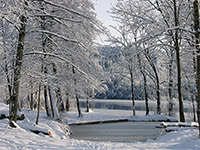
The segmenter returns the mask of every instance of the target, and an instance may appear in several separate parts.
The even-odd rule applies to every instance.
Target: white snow
[[[163,122],[157,127],[198,127],[198,123],[196,122],[172,122],[174,123],[170,122]]]
[[[70,139],[67,134],[68,126],[59,123],[55,121],[45,117],[45,112],[41,112],[39,122],[39,126],[34,124],[36,116],[36,112],[34,111],[22,110],[26,118],[24,121],[18,121],[17,124],[20,127],[14,128],[10,128],[8,125],[8,119],[0,120],[0,150],[13,150],[17,149],[26,150],[42,150],[46,149],[51,150],[84,150],[93,150],[97,149],[102,150],[108,150],[112,149],[118,150],[127,149],[125,150],[144,149],[182,149],[180,150],[187,149],[193,149],[200,150],[200,139],[198,139],[198,132],[197,128],[191,128],[183,129],[173,132],[171,132],[159,137],[155,140],[150,140],[150,139],[145,142],[122,143],[100,142],[94,142],[79,140]],[[68,114],[62,115],[68,117],[68,122],[88,121],[100,119],[104,120],[105,119],[115,119],[118,115],[110,115],[107,111],[107,118],[104,111],[104,114],[99,114],[94,111],[93,113],[83,114],[82,118],[77,119],[77,114],[72,112]],[[37,129],[43,129],[52,131],[52,136],[45,135],[41,134],[36,134],[28,130],[33,127],[37,127]],[[8,107],[4,104],[0,104],[0,113],[5,113],[8,111]],[[123,116],[118,116],[120,118]]]
[[[83,123],[88,122],[102,121],[109,120],[127,119],[128,119],[128,116],[121,116],[112,114],[108,114],[106,110],[103,110],[106,112],[99,113],[99,111],[95,112],[97,111],[91,111],[88,113],[87,113],[83,111],[82,112],[82,117],[78,117],[78,115],[76,111],[74,110],[70,112],[68,112],[63,114],[62,117],[63,122],[65,122],[69,124]]]
[[[138,116],[136,116],[129,118],[129,120],[134,121],[157,121],[155,122],[164,121],[168,121],[175,122],[178,120],[173,117],[166,116],[157,114],[151,114],[153,115]]]

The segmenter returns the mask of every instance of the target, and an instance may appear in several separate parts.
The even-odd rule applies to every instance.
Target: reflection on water
[[[145,141],[148,139],[155,139],[159,136],[163,134],[162,130],[159,128],[155,128],[156,125],[160,123],[156,122],[123,122],[121,123],[115,123],[101,124],[89,125],[75,126],[71,126],[71,129],[73,133],[70,137],[75,139],[84,140],[95,141],[99,141],[106,142],[104,141],[117,142],[126,142],[141,141]]]

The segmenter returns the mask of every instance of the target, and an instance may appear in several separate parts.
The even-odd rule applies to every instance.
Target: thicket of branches
[[[101,83],[99,79],[101,75],[96,73],[100,69],[94,55],[97,52],[93,42],[95,38],[102,30],[101,24],[96,18],[92,2],[89,0],[75,0],[77,1],[66,0],[1,0],[0,11],[0,48],[1,76],[0,80],[2,81],[0,85],[4,90],[1,90],[2,96],[7,98],[7,102],[10,106],[9,115],[10,122],[16,121],[18,105],[23,105],[28,104],[32,110],[38,105],[38,112],[42,106],[46,109],[47,115],[57,119],[59,115],[69,105],[67,100],[69,96],[77,99],[77,106],[79,106],[79,97],[89,97],[93,90],[97,88]],[[82,116],[79,108],[79,116]]]
[[[180,121],[185,121],[183,101],[183,95],[193,102],[194,121],[196,118],[196,112],[195,107],[197,110],[197,117],[200,122],[199,113],[199,95],[197,91],[199,88],[198,66],[199,50],[199,5],[198,0],[193,1],[189,0],[173,0],[169,1],[159,0],[120,0],[113,7],[110,12],[113,18],[118,23],[113,28],[118,32],[118,36],[109,36],[110,42],[114,45],[122,48],[121,53],[121,60],[114,64],[116,71],[125,77],[124,79],[128,79],[130,84],[129,83],[132,92],[133,110],[133,115],[135,115],[134,100],[135,92],[133,87],[138,81],[137,74],[139,73],[143,80],[144,96],[147,108],[148,108],[148,101],[150,93],[148,91],[152,82],[154,83],[155,95],[154,99],[157,101],[157,113],[161,114],[161,101],[164,98],[169,101],[169,115],[173,107],[173,101],[177,99],[179,103],[179,111]],[[196,99],[197,105],[194,104]],[[148,110],[146,112],[148,115]]]
[[[193,42],[194,33],[192,24],[193,16],[193,3],[182,0],[176,1],[159,1],[144,0],[140,1],[122,0],[117,3],[111,10],[110,12],[113,18],[117,22],[117,26],[113,28],[117,31],[119,36],[110,36],[110,42],[114,45],[122,48],[121,53],[121,59],[116,66],[117,70],[120,70],[124,77],[130,81],[130,86],[132,89],[133,113],[134,115],[134,106],[135,92],[133,88],[138,81],[138,74],[140,74],[140,80],[143,80],[143,93],[147,108],[148,108],[148,101],[150,94],[150,88],[154,88],[155,97],[154,98],[157,102],[157,113],[161,114],[161,100],[169,100],[170,107],[173,107],[173,99],[179,99],[180,119],[181,121],[185,121],[183,110],[183,97],[182,88],[187,89],[190,85],[194,90],[189,91],[190,95],[193,95],[195,91],[195,66],[196,68],[195,59],[195,48]],[[183,60],[187,57],[187,64]],[[185,67],[189,65],[193,67]],[[152,81],[154,84],[152,87]],[[168,109],[172,111],[172,108]],[[146,113],[148,115],[148,109]]]

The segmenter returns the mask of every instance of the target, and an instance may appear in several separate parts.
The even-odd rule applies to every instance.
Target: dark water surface
[[[83,125],[75,126],[77,125],[70,126],[73,134],[70,137],[74,139],[85,140],[93,141],[106,142],[110,141],[111,142],[126,142],[141,141],[145,141],[148,139],[155,139],[161,135],[163,134],[162,129],[158,128],[155,128],[155,126],[160,123],[158,122],[124,122],[120,123],[111,123],[103,124],[87,125]]]

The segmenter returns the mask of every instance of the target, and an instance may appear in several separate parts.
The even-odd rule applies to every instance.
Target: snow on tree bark
[[[37,111],[36,124],[38,124],[39,120],[40,108],[40,104],[41,98],[40,100],[41,94],[40,96],[41,92],[41,83],[39,83],[38,96],[38,102]]]
[[[69,106],[70,108],[69,101],[69,95],[70,94],[66,93],[66,106],[65,104],[66,111],[69,111]]]
[[[145,71],[144,67],[145,69],[145,63],[143,67],[142,65],[141,58],[140,59],[140,54],[137,54],[139,65],[140,71],[143,77],[143,81],[144,91],[144,95],[146,110],[146,115],[150,114],[149,113],[148,97],[147,84],[147,80]]]
[[[48,79],[48,90],[50,102],[52,114],[52,116],[54,119],[54,120],[58,119],[59,115],[58,117],[58,113],[56,105],[56,100],[54,92],[52,87],[51,86],[51,82],[52,84],[51,79]],[[50,75],[50,69],[48,64],[47,69],[47,74]]]
[[[23,57],[24,43],[26,27],[27,18],[23,15],[19,17],[21,22],[19,30],[18,44],[17,49],[16,59],[15,63],[14,74],[13,86],[12,90],[12,94],[9,101],[9,124],[12,125],[12,121],[17,121],[17,117],[18,103],[19,90],[20,82],[21,70]]]
[[[196,0],[193,2],[194,10],[194,22],[195,36],[195,40],[197,56],[197,116],[199,127],[199,139],[200,137],[200,50],[199,43],[200,45],[199,39],[200,41],[199,28],[200,28],[199,21],[200,21],[199,16],[199,2],[200,1]]]
[[[81,112],[79,98],[77,88],[77,81],[75,75],[76,75],[75,70],[74,66],[73,68],[72,66],[72,72],[74,77],[74,81],[75,95],[77,105],[78,115],[80,118],[81,116]]]
[[[179,31],[177,28],[175,31],[175,42],[174,44],[176,53],[177,65],[177,70],[178,76],[177,74],[178,86],[178,90],[179,106],[179,114],[180,120],[181,122],[185,122],[183,103],[182,88],[182,76],[181,67],[180,52],[179,37]],[[179,22],[177,9],[177,5],[176,0],[173,0],[174,6],[174,17],[175,27],[178,27],[179,26]]]
[[[60,89],[59,84],[56,78],[56,85],[57,83],[56,92],[57,104],[58,108],[58,112],[61,113],[64,111],[64,102],[62,98],[61,91],[61,87]],[[56,77],[57,74],[57,69],[55,63],[52,63],[53,68],[53,72]]]

